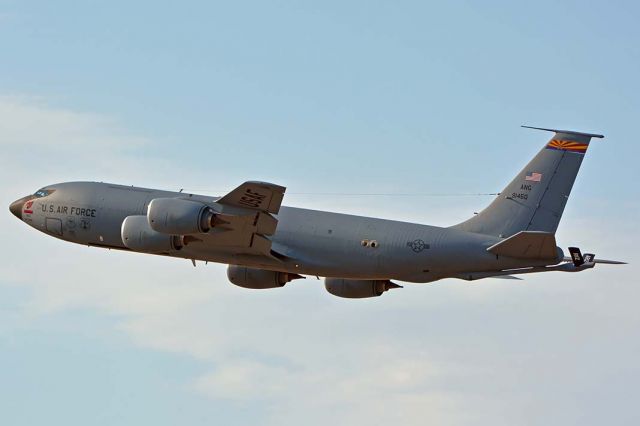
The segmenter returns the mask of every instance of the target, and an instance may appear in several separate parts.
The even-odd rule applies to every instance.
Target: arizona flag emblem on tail
[[[584,143],[580,142],[559,140],[553,139],[547,144],[546,148],[548,149],[561,150],[585,154],[589,143]]]

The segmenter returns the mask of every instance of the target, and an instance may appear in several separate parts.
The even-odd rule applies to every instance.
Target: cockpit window
[[[51,194],[53,191],[54,190],[43,189],[39,189],[41,190],[36,191],[34,195],[39,198],[44,197]]]

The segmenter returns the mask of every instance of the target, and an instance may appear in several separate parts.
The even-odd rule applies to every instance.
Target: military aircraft
[[[552,271],[577,272],[592,268],[598,263],[619,264],[623,262],[596,259],[593,254],[582,254],[577,247],[569,247],[569,258],[556,244],[554,235],[578,171],[591,140],[602,135],[563,130],[534,128],[554,132],[553,137],[492,202],[488,207],[464,222],[448,227],[442,227],[281,206],[286,187],[264,182],[248,181],[221,198],[97,182],[72,182],[49,185],[10,204],[10,211],[25,223],[53,237],[80,244],[188,259],[229,264],[227,274],[230,281],[238,286],[254,289],[278,288],[305,275],[325,277],[325,287],[333,295],[349,298],[375,297],[400,286],[391,280],[425,283],[447,278],[474,280],[490,277],[513,278],[517,275]]]

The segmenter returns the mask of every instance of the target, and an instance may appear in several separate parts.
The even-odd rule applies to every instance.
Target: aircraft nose
[[[9,209],[13,215],[15,215],[18,219],[22,219],[22,212],[23,206],[25,202],[25,198],[20,198],[22,199],[17,200],[10,204]]]

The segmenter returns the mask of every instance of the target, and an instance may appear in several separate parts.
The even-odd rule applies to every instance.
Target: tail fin
[[[511,182],[489,206],[472,218],[453,227],[463,230],[506,238],[521,231],[540,231],[554,234],[556,230],[585,153],[592,137],[602,138],[602,135],[561,130],[524,127],[555,132],[554,136],[544,147]]]

